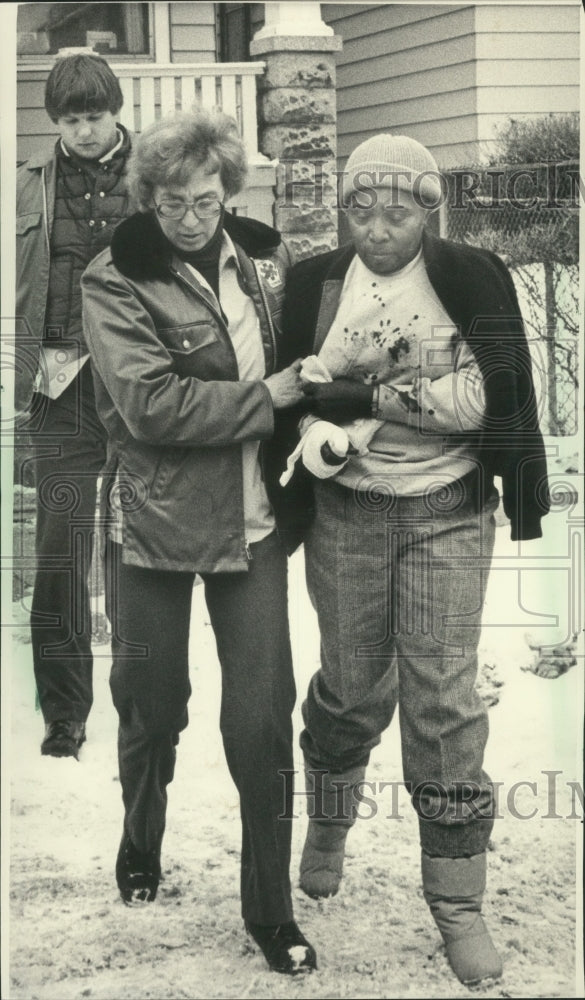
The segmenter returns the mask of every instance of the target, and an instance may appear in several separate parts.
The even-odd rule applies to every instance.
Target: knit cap
[[[358,145],[348,158],[343,177],[343,204],[347,206],[349,196],[353,190],[365,191],[374,186],[394,186],[410,192],[424,207],[436,208],[441,202],[443,188],[437,163],[429,150],[416,140],[405,135],[378,134]]]

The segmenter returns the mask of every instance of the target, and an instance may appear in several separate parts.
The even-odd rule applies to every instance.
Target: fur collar
[[[152,214],[139,212],[125,220],[116,228],[111,245],[113,263],[124,276],[134,280],[150,280],[168,277],[172,254],[156,220]],[[229,236],[249,255],[255,257],[263,256],[278,246],[281,241],[279,232],[256,220],[243,217],[237,217],[226,211],[224,221],[224,227]]]

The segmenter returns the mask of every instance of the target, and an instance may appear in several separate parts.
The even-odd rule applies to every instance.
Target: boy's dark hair
[[[123,97],[119,82],[105,59],[95,55],[79,54],[60,58],[55,63],[47,80],[45,92],[45,108],[52,121],[56,122],[61,117],[69,113],[81,113],[98,112],[107,110],[115,116],[123,105]]]

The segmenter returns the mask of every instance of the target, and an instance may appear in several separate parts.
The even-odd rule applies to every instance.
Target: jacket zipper
[[[227,328],[221,315],[194,287],[189,281],[174,268],[171,268],[172,273],[202,302],[216,318],[225,334],[236,366],[236,370],[239,378],[239,369],[236,354]],[[245,537],[245,520],[243,517],[243,527],[244,547],[247,563],[253,562],[253,555],[250,548],[250,544]],[[242,504],[242,513],[243,511],[243,502]]]
[[[253,266],[262,301],[271,339],[273,354],[273,365],[271,374],[277,370],[278,356],[276,337],[269,308],[267,302],[261,278],[257,267],[257,263],[252,257],[250,259]]]
[[[50,240],[49,235],[48,212],[48,203],[46,187],[46,168],[42,167],[42,181],[43,203],[44,230],[47,250],[47,254],[50,256]]]
[[[278,362],[278,354],[276,337],[261,278],[258,271],[257,263],[254,259],[250,258],[253,266],[265,313],[271,338],[273,353],[273,371],[276,371]],[[259,451],[258,451],[262,477],[265,487],[267,482],[265,460],[263,446],[263,442],[260,442]],[[283,542],[280,530],[275,518],[275,528],[278,539]]]
[[[47,258],[47,264],[50,277],[51,258],[48,209],[46,166],[41,167],[41,184],[43,204],[43,229],[45,237]],[[41,339],[39,351],[39,359],[43,352],[43,345],[45,337],[45,326],[48,304],[48,294],[47,296],[42,320],[41,333]],[[42,383],[42,374],[43,365],[38,363],[38,367],[33,384],[33,392],[38,391]]]

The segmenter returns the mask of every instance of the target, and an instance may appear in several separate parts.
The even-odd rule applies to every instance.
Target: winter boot
[[[356,787],[365,777],[365,767],[357,767],[342,773],[336,774],[310,767],[307,763],[305,770],[309,820],[307,835],[300,863],[300,888],[311,898],[324,898],[336,895],[342,876],[345,851],[345,842],[350,828],[355,822],[359,800],[356,795]]]
[[[424,895],[445,944],[448,958],[453,970],[461,982],[467,985],[475,983],[487,978],[499,978],[502,974],[502,962],[493,944],[481,914],[481,907],[486,881],[486,854],[482,853],[469,858],[454,858],[431,857],[422,852],[422,874]]]

